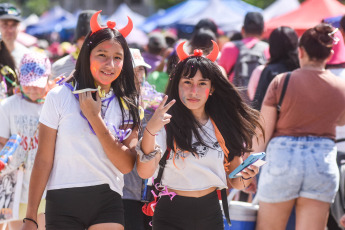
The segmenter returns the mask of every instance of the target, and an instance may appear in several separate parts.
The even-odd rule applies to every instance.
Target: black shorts
[[[47,191],[46,200],[46,230],[83,230],[88,228],[93,225],[103,223],[118,223],[124,226],[124,211],[121,196],[110,188],[108,184],[101,185],[84,187],[50,190]]]
[[[169,196],[162,196],[158,202],[155,209],[153,219],[153,230],[224,230],[224,226],[223,219],[217,192],[215,191],[200,198],[186,197],[176,195],[171,201]]]

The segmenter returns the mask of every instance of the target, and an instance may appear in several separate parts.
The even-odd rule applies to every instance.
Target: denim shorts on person
[[[311,136],[300,137],[282,136],[273,138],[269,143],[267,147],[266,158],[267,163],[262,168],[258,188],[258,197],[259,201],[270,203],[282,202],[294,199],[300,197],[308,198],[330,203],[333,201],[339,186],[339,172],[336,161],[336,156],[337,150],[335,144],[331,139]]]

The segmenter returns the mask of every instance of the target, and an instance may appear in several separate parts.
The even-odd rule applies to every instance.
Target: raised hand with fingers
[[[165,105],[166,101],[167,103],[168,96],[165,96],[148,123],[146,127],[146,131],[153,136],[167,124],[170,122],[171,115],[167,113],[167,112],[175,102],[175,100],[171,100],[170,102]]]
[[[96,95],[96,101],[94,100],[92,96],[92,92],[88,92],[90,91],[82,93],[79,94],[79,98],[80,108],[85,117],[89,120],[95,117],[100,116],[101,112],[101,101],[100,97],[97,92]]]

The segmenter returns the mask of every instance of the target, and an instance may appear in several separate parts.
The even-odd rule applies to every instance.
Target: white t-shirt
[[[122,196],[123,180],[123,175],[110,161],[106,155],[100,142],[95,134],[93,134],[86,119],[80,115],[80,106],[78,101],[71,92],[71,90],[65,86],[58,86],[50,91],[47,96],[39,121],[50,128],[57,129],[57,135],[55,149],[54,164],[47,185],[47,190],[66,188],[91,186],[103,184],[109,184],[110,188]],[[117,130],[122,124],[122,116],[118,100],[115,98],[109,105],[104,118],[110,131],[115,136],[114,126]],[[126,119],[130,116],[126,113]]]
[[[174,151],[171,150],[169,158],[165,166],[161,181],[162,185],[172,189],[184,191],[195,191],[204,190],[213,187],[217,187],[220,189],[227,188],[226,175],[223,164],[224,158],[224,154],[216,138],[214,128],[210,120],[203,126],[206,135],[199,129],[202,138],[208,146],[202,145],[193,135],[192,140],[192,145],[196,152],[199,154],[198,157],[190,153],[184,153],[178,150],[175,157],[175,166],[173,161],[174,155]],[[162,156],[166,150],[166,132],[164,128],[157,134],[156,143],[162,147]]]
[[[23,163],[25,163],[25,167],[22,190],[21,197],[21,203],[27,203],[30,178],[32,169],[37,151],[38,143],[38,123],[43,104],[32,103],[22,98],[20,94],[15,94],[6,99],[1,102],[0,111],[0,136],[8,139],[13,134],[17,134],[21,136],[21,143],[12,157],[12,159],[9,164],[0,174],[4,175],[15,170]]]

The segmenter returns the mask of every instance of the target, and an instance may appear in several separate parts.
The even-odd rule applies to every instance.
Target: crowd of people
[[[223,230],[230,222],[226,200],[230,189],[237,189],[256,196],[259,202],[256,230],[285,230],[292,210],[296,213],[295,229],[345,229],[345,171],[344,165],[345,148],[335,142],[345,138],[345,45],[344,40],[345,16],[339,29],[321,22],[308,30],[299,38],[293,28],[282,26],[275,29],[266,42],[262,37],[264,30],[264,20],[259,12],[248,12],[244,18],[242,31],[224,42],[216,24],[211,19],[202,19],[196,26],[190,39],[179,39],[175,34],[158,31],[152,32],[145,47],[127,43],[126,38],[133,30],[131,18],[124,27],[118,29],[115,22],[101,22],[100,11],[86,10],[80,13],[75,31],[73,52],[53,62],[45,53],[25,47],[16,41],[21,19],[21,10],[8,3],[0,3],[0,150],[11,143],[10,136],[17,133],[21,138],[21,142],[0,173],[0,228],[4,230],[62,229],[173,230],[178,229]],[[260,171],[258,166],[251,165],[234,178],[227,176],[251,154],[266,151],[265,164]],[[330,218],[336,221],[335,227],[330,227]]]

